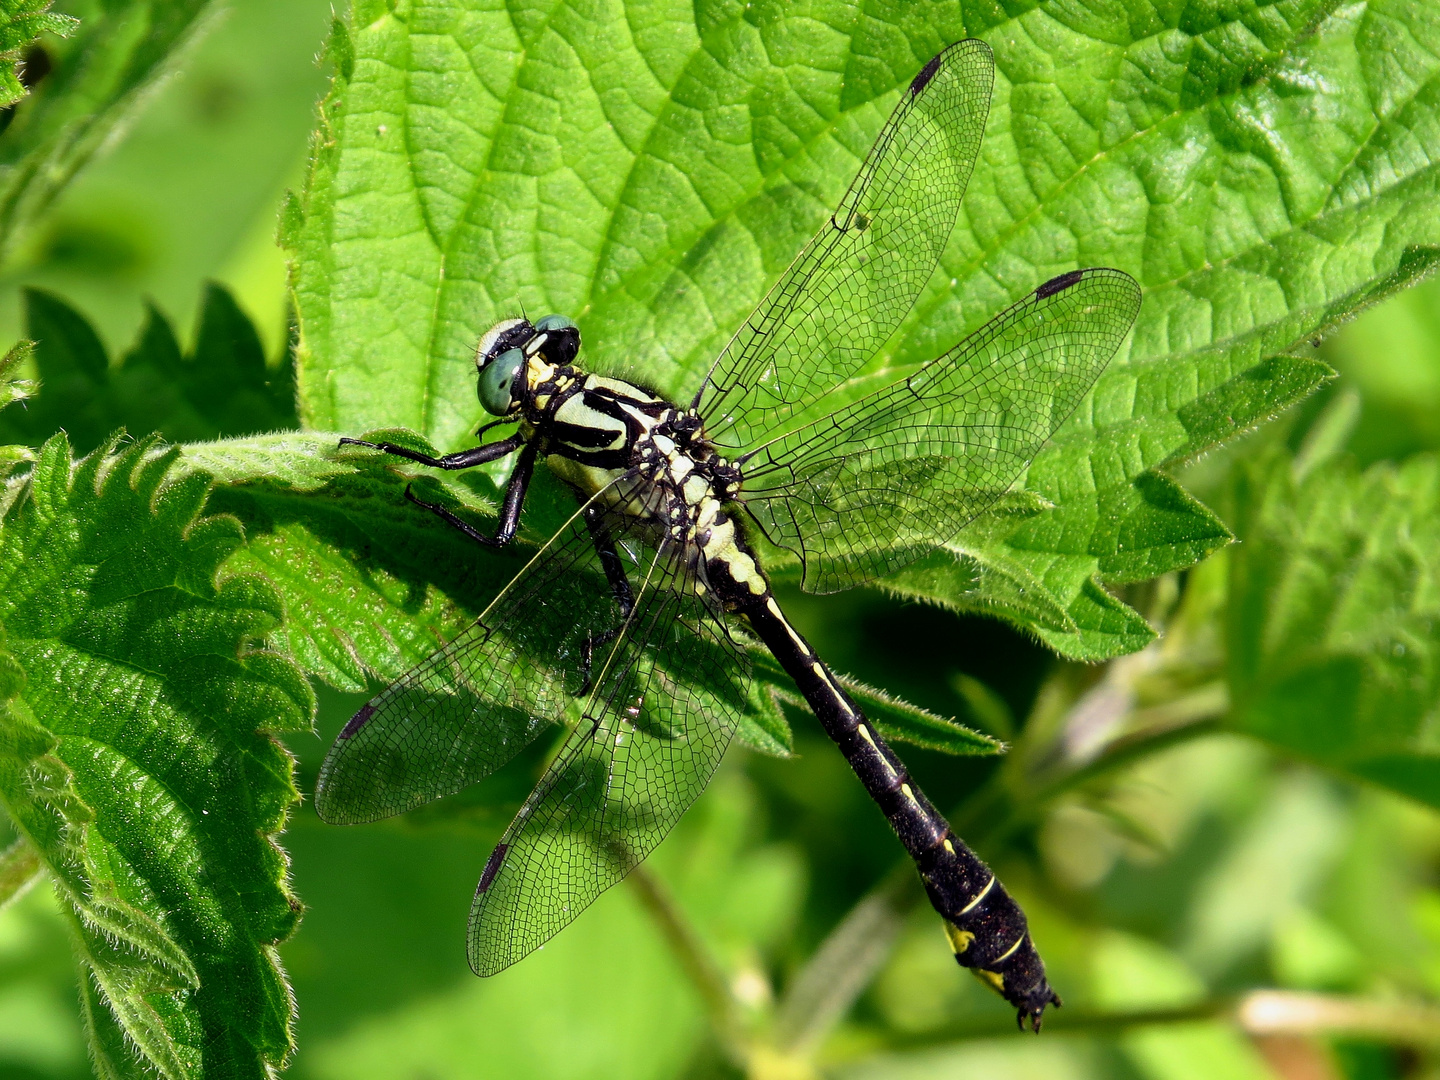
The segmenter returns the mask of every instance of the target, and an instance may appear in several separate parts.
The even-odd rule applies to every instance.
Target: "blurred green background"
[[[1218,734],[1149,758],[1114,789],[1140,833],[1085,799],[1061,800],[1034,834],[1032,856],[1000,869],[1027,907],[1060,992],[1094,1008],[1177,1006],[1255,986],[1440,996],[1440,822],[1432,812],[1277,760],[1255,742]],[[324,827],[304,804],[284,837],[306,918],[281,953],[299,1002],[295,1077],[674,1077],[722,1074],[698,997],[630,888],[616,888],[541,953],[490,981],[473,979],[465,965],[462,930],[476,876],[535,763],[523,760],[486,785],[502,808],[346,829]],[[151,299],[190,337],[206,280],[227,284],[274,359],[286,345],[284,262],[273,241],[280,194],[299,180],[324,74],[315,60],[331,11],[321,0],[238,0],[116,147],[84,173],[25,242],[0,281],[0,337],[22,335],[21,289],[34,285],[57,293],[91,319],[113,356],[131,345]],[[652,862],[737,978],[737,992],[762,997],[794,970],[899,855],[892,836],[812,721],[796,714],[797,758],[781,762],[734,750],[717,780]],[[833,1075],[849,1077],[1132,1078],[1440,1076],[1433,1061],[1377,1043],[1334,1040],[1319,1059],[1308,1044],[1258,1043],[1219,1023],[1048,1033],[1038,1039],[997,1034],[1011,1023],[1009,1007],[955,968],[929,910],[915,910],[896,950],[835,1042]],[[976,721],[974,682],[994,689],[1000,715],[1025,716],[1058,663],[1037,645],[996,621],[958,617],[864,592],[829,598],[788,597],[798,622],[834,667],[935,711]],[[1322,346],[1342,378],[1294,416],[1196,465],[1185,481],[1205,499],[1231,461],[1298,428],[1341,394],[1357,394],[1360,410],[1349,448],[1363,464],[1440,448],[1440,283],[1389,300]],[[0,1078],[89,1076],[65,927],[43,885],[0,912]],[[994,766],[907,751],[915,772],[938,806],[955,806]],[[324,692],[316,737],[291,740],[307,792],[327,743],[362,699]]]

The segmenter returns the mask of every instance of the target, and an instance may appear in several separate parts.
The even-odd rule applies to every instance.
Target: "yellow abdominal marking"
[[[704,553],[711,558],[720,558],[728,553],[743,554],[737,550],[734,542],[735,532],[733,523],[727,520],[713,526],[704,546]]]
[[[738,583],[745,585],[752,594],[758,596],[764,594],[767,588],[766,582],[752,557],[737,547],[734,523],[728,519],[713,526],[702,550],[708,561],[725,563],[731,577]]]
[[[947,937],[954,953],[958,956],[964,953],[976,937],[973,933],[959,928],[946,919],[943,924]]]
[[[865,741],[874,749],[878,750],[873,737],[865,724],[859,724],[856,730]],[[896,776],[895,771],[889,760],[882,755],[881,760],[890,776]],[[902,791],[913,801],[913,795],[907,785],[902,785]],[[813,666],[823,675],[823,668],[817,663]]]
[[[975,976],[992,987],[996,991],[1003,994],[1004,990],[1004,980],[1003,976],[995,972],[976,968],[971,969]]]
[[[1023,933],[1020,938],[1001,956],[994,962],[999,963],[1007,959],[1019,949],[1025,938]]]
[[[955,854],[955,850],[951,842],[948,837],[943,841],[943,845],[946,851],[950,854]]]
[[[780,610],[773,597],[766,599],[767,607],[772,615],[778,619],[785,628],[792,641],[801,652],[808,654],[810,650],[808,645],[791,626]]]
[[[909,784],[901,784],[901,790],[907,799],[913,803],[916,802],[913,791]]]
[[[829,673],[817,659],[811,665],[814,672],[827,686],[835,702],[848,715],[853,715],[853,712],[831,678]],[[887,769],[894,773],[887,762]]]
[[[966,914],[980,904],[995,884],[995,877],[992,873],[992,876],[987,883],[975,897],[960,913],[962,915]]]

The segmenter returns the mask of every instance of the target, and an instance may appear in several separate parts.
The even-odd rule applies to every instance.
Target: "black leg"
[[[476,542],[489,547],[504,547],[512,540],[518,528],[521,511],[538,453],[538,443],[530,442],[525,444],[510,479],[502,505],[498,529],[494,537],[486,536],[443,506],[421,500],[413,495],[408,484],[405,489],[405,497],[413,503],[435,514]]]
[[[613,538],[604,524],[602,512],[592,506],[584,511],[585,520],[598,556],[615,600],[620,609],[621,617],[618,624],[598,635],[588,634],[582,649],[582,684],[576,696],[583,696],[591,690],[592,662],[595,649],[604,646],[617,638],[634,607],[634,596]]]
[[[518,528],[521,512],[539,450],[539,442],[533,441],[525,443],[512,472],[502,505],[495,546],[507,544],[513,537]]]
[[[401,457],[427,466],[449,470],[465,469],[494,461],[511,453],[525,444],[525,439],[518,433],[507,439],[436,458],[388,442],[374,443],[348,438],[340,439],[340,445],[354,445],[376,449],[392,455]]]

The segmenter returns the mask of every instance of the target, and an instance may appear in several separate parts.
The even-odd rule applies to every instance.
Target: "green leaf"
[[[1094,577],[1083,580],[1067,611],[1077,628],[1074,633],[1061,634],[1042,626],[1034,629],[1038,637],[1058,653],[1077,660],[1095,662],[1138,651],[1155,639],[1156,633],[1139,613],[1111,594]]]
[[[518,308],[577,316],[592,367],[636,373],[672,393],[691,390],[729,334],[834,205],[900,89],[944,43],[975,34],[994,47],[998,75],[986,142],[944,263],[887,356],[896,372],[929,358],[1050,276],[1078,266],[1113,265],[1136,275],[1147,295],[1132,341],[1027,475],[1025,488],[1053,507],[1032,519],[983,522],[956,543],[970,557],[932,598],[1007,615],[1071,657],[1102,658],[1141,647],[1153,635],[1101,587],[1192,563],[1226,541],[1217,520],[1154,473],[1264,420],[1325,381],[1329,369],[1292,351],[1427,268],[1440,231],[1436,216],[1440,34],[1425,0],[1388,0],[1342,9],[1329,0],[1232,7],[921,4],[873,18],[842,4],[819,12],[700,6],[678,19],[641,2],[586,18],[563,6],[544,20],[513,19],[471,0],[447,0],[401,18],[382,6],[364,7],[329,47],[339,68],[289,241],[301,339],[298,374],[305,420],[337,431],[405,424],[451,450],[479,418],[468,358],[489,322]]]
[[[1440,460],[1425,454],[1399,466],[1379,465],[1362,474],[1347,462],[1328,462],[1297,480],[1291,460],[1277,454],[1243,468],[1237,481],[1236,533],[1241,542],[1230,553],[1230,596],[1226,629],[1233,726],[1341,773],[1375,782],[1440,808],[1440,739],[1436,732],[1434,703],[1440,695]]]
[[[11,106],[27,94],[27,86],[23,73],[16,70],[17,61],[21,61],[27,47],[35,43],[41,34],[47,32],[63,37],[69,36],[80,22],[71,16],[49,12],[53,0],[0,0],[0,107]]]
[[[1288,405],[1310,393],[1333,377],[1333,371],[1320,361],[1276,355],[1267,359],[1188,402],[1177,411],[1177,417],[1186,430],[1186,443],[1173,454],[1178,458],[1191,457],[1276,415]]]
[[[751,657],[761,657],[754,664],[752,680],[749,689],[748,707],[736,731],[737,740],[755,750],[773,757],[789,757],[793,752],[793,734],[785,714],[785,704],[795,705],[798,699],[793,682],[775,664],[768,665],[763,661],[772,659],[769,654],[754,650]]]
[[[214,491],[209,507],[242,520],[248,542],[230,558],[229,568],[265,575],[283,598],[287,621],[270,639],[306,671],[345,691],[363,691],[375,680],[391,682],[465,627],[534,552],[533,538],[526,535],[510,550],[477,556],[474,542],[403,498],[408,475],[394,468],[395,460],[368,450],[338,447],[338,436],[301,433],[255,440],[235,440],[186,449],[187,465],[204,469],[227,485]],[[495,501],[470,490],[461,478],[448,476],[431,481],[441,490],[425,493],[475,517],[494,519]]]
[[[291,1047],[292,1006],[274,949],[294,928],[300,907],[286,887],[286,859],[274,841],[297,797],[290,758],[271,733],[309,730],[314,696],[300,671],[260,642],[281,623],[282,600],[263,578],[218,569],[243,541],[238,521],[198,515],[211,481],[196,471],[171,470],[177,454],[149,440],[116,450],[117,438],[73,464],[63,435],[43,447],[23,498],[9,511],[0,534],[0,620],[10,661],[9,698],[0,709],[0,801],[44,862],[74,922],[93,1055],[107,1075],[262,1076],[283,1063]]]
[[[120,136],[188,46],[198,38],[220,6],[215,0],[119,0],[99,5],[55,57],[54,68],[29,97],[19,103],[0,143],[0,254],[9,251],[24,228],[48,208],[76,175],[108,142]]]
[[[243,520],[248,543],[227,562],[229,569],[263,574],[283,597],[287,622],[268,639],[310,673],[353,693],[395,679],[465,627],[534,552],[533,540],[477,560],[473,543],[431,515],[419,514],[402,495],[407,474],[397,471],[395,461],[367,451],[336,447],[337,437],[307,433],[186,447],[183,468],[200,470],[227,485],[213,492],[209,506]],[[841,682],[886,736],[954,754],[996,753],[1001,745],[984,735],[841,676]],[[749,711],[737,734],[743,743],[770,755],[788,756],[793,744],[781,704],[804,705],[790,680],[767,653],[756,652]],[[443,492],[472,515],[493,521],[496,503],[461,486],[463,477],[444,477]],[[427,444],[412,433],[396,430],[365,433],[427,450]],[[568,494],[537,478],[536,502],[565,499]]]
[[[228,569],[263,574],[280,593],[288,617],[268,640],[308,672],[341,689],[356,692],[397,678],[467,626],[534,553],[539,535],[528,530],[512,549],[476,557],[475,544],[432,516],[421,513],[402,495],[410,474],[396,471],[394,460],[364,449],[339,448],[337,436],[299,433],[186,447],[183,468],[201,471],[226,485],[213,494],[209,506],[243,520],[248,543],[227,562]],[[791,734],[780,704],[794,698],[793,684],[781,672],[778,685],[757,672],[750,689],[751,709],[737,732],[740,741],[763,753],[784,757],[791,752]],[[490,525],[495,516],[494,491],[479,493],[465,485],[471,476],[436,478],[441,497]],[[547,502],[563,505],[570,497],[553,482],[538,479],[533,494],[533,517],[544,520]],[[397,429],[365,433],[430,453],[433,448],[413,433]]]
[[[840,684],[886,739],[904,742],[928,749],[959,756],[992,755],[1004,752],[1005,746],[998,740],[960,724],[952,719],[944,718],[843,675],[837,675]],[[808,708],[804,699],[796,690],[793,682],[768,652],[758,648],[751,652],[757,685],[762,685],[774,700],[798,708]],[[787,724],[785,748],[789,749]]]
[[[167,318],[152,305],[135,345],[113,367],[100,339],[86,319],[58,297],[32,288],[24,292],[28,336],[35,338],[34,361],[40,387],[24,411],[14,410],[0,417],[0,440],[36,446],[62,428],[77,447],[89,451],[118,426],[147,433],[155,430],[175,441],[194,441],[296,426],[292,360],[288,355],[278,371],[268,370],[257,332],[225,288],[213,282],[206,287],[195,348],[185,355]]]
[[[839,680],[846,693],[851,696],[886,739],[958,756],[995,755],[1005,752],[1005,745],[997,739],[967,727],[950,718],[941,717],[841,674]]]

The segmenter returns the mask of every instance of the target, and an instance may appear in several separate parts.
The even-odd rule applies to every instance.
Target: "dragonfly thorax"
[[[741,469],[715,451],[697,414],[629,382],[591,374],[570,363],[554,364],[543,346],[527,349],[527,343],[541,336],[533,330],[502,323],[491,346],[493,356],[516,348],[525,357],[523,373],[516,378],[515,399],[525,440],[537,442],[552,472],[586,500],[598,496],[600,506],[641,522],[653,538],[699,570],[698,581],[710,583],[725,603],[764,590],[763,576],[726,506],[739,496],[742,480]],[[516,346],[517,335],[534,335]]]

